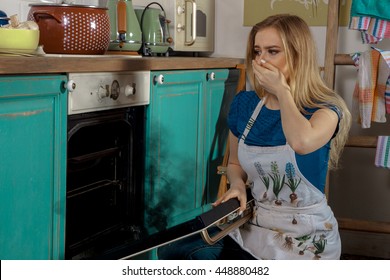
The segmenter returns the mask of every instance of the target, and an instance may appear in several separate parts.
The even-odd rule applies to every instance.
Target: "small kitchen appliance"
[[[130,51],[137,52],[141,48],[142,42],[142,36],[141,29],[134,10],[133,5],[131,0],[108,0],[107,6],[109,10],[110,26],[110,38],[109,51]]]
[[[167,54],[169,47],[173,41],[169,33],[169,28],[168,26],[171,21],[167,19],[164,8],[160,4],[156,2],[152,2],[144,8],[141,7],[135,8],[136,15],[141,27],[142,32],[143,36],[142,49],[142,54],[144,55]],[[159,8],[149,7],[156,4]]]
[[[212,53],[214,49],[215,23],[215,0],[158,0],[157,2],[163,6],[165,11],[166,17],[170,20],[169,29],[170,36],[172,37],[172,42],[169,47],[170,55],[194,55],[202,55]],[[151,0],[137,0],[135,4],[145,6],[149,4]]]

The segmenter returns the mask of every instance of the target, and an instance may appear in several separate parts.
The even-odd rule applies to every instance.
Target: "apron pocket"
[[[255,216],[252,220],[252,224],[257,226],[275,231],[279,233],[284,234],[291,236],[296,237],[312,234],[315,229],[313,222],[312,215],[296,213],[291,213],[291,211],[283,212],[281,211],[277,212],[262,208],[257,208]]]

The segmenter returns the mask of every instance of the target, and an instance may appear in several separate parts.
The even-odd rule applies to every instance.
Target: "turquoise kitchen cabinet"
[[[238,69],[213,69],[211,70],[196,70],[151,72],[151,100],[147,110],[146,133],[146,165],[145,196],[146,208],[145,223],[150,233],[152,233],[188,220],[210,208],[210,203],[215,200],[219,182],[219,177],[216,173],[217,168],[222,162],[228,131],[226,120],[231,101],[235,94],[238,78]]]
[[[66,160],[66,128],[67,100],[66,91],[63,86],[66,81],[66,75],[33,75],[29,76],[0,76],[0,207],[0,259],[64,259],[65,200]]]

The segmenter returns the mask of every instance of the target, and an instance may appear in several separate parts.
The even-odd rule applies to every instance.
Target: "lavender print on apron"
[[[241,166],[247,173],[253,197],[256,201],[254,215],[250,222],[230,233],[231,237],[245,250],[249,252],[258,259],[339,259],[341,251],[341,246],[337,223],[332,211],[328,205],[324,194],[309,182],[301,173],[296,162],[295,153],[289,145],[267,147],[251,146],[245,145],[244,140],[264,104],[263,98],[255,109],[239,142],[238,153]]]

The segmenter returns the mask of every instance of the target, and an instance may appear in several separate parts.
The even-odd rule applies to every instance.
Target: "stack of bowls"
[[[35,52],[38,46],[39,40],[39,30],[37,25],[33,22],[24,22],[17,26],[12,26],[12,24],[9,24],[9,20],[4,12],[0,12],[0,16],[1,20],[0,25],[0,53],[17,54],[30,54]]]
[[[21,54],[26,53],[26,54],[35,52],[38,46],[39,40],[39,30],[17,29],[9,29],[0,27],[0,38],[2,38],[0,41],[0,52],[5,53],[12,53],[16,54],[21,53]]]

